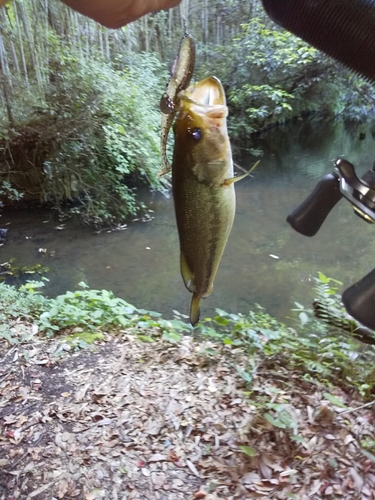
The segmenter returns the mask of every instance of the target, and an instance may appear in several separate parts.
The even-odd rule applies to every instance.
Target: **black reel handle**
[[[293,210],[291,214],[287,217],[287,221],[291,226],[295,230],[301,234],[310,237],[315,235],[318,231],[329,213],[342,197],[340,190],[338,177],[334,174],[330,173],[325,176],[320,180],[311,194],[297,207]]]
[[[348,313],[361,323],[370,329],[375,330],[375,269],[374,269],[359,281],[343,292],[342,299],[343,303]]]

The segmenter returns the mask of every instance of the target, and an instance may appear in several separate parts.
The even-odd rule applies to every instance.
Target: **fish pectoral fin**
[[[193,327],[194,327],[198,324],[200,316],[200,297],[198,296],[194,293],[191,301],[190,312],[190,322]]]
[[[203,163],[197,162],[193,168],[193,172],[199,182],[209,185],[220,185],[222,181],[222,174],[223,170],[227,168],[227,162],[223,160],[218,160],[216,161],[205,162]]]
[[[225,180],[223,184],[227,186],[228,186],[234,183],[243,179],[248,176],[251,172],[255,170],[255,168],[259,165],[260,161],[259,159],[251,168],[249,171],[239,176],[230,178]]]
[[[193,293],[195,290],[195,284],[194,275],[191,271],[186,261],[184,254],[181,251],[180,258],[180,268],[184,283],[189,292]]]

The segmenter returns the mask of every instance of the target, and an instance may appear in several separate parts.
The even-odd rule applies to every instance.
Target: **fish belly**
[[[200,182],[193,178],[179,182],[177,178],[173,183],[173,191],[175,203],[176,217],[179,235],[181,253],[192,276],[192,282],[189,290],[194,292],[195,296],[202,298],[209,295],[212,291],[213,283],[230,232],[233,224],[235,209],[235,195],[233,186],[209,186]]]

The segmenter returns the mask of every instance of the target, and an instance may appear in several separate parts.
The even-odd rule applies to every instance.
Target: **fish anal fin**
[[[229,186],[234,183],[243,179],[246,177],[259,165],[260,161],[257,161],[251,168],[249,171],[239,176],[226,179],[225,180],[223,183],[224,185]]]
[[[191,301],[190,312],[190,322],[193,327],[194,327],[198,324],[200,316],[200,297],[198,296],[194,293]]]
[[[189,267],[185,258],[184,254],[181,252],[180,259],[180,264],[181,274],[183,278],[184,282],[185,285],[189,292],[193,293],[195,290],[195,284],[194,275],[191,271]]]
[[[211,283],[210,287],[208,289],[202,297],[202,299],[205,299],[212,294],[213,288],[213,283]]]

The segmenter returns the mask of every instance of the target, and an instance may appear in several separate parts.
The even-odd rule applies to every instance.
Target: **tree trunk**
[[[8,76],[5,66],[5,53],[2,34],[0,32],[0,85],[3,93],[9,124],[9,128],[14,127],[14,120],[12,110],[10,95],[9,88],[10,88]]]
[[[43,89],[43,85],[39,67],[38,66],[36,58],[35,46],[33,37],[31,31],[28,18],[26,14],[22,3],[15,2],[14,6],[15,10],[19,10],[19,13],[25,33],[27,39],[29,51],[33,69],[37,80],[38,86],[41,89]]]
[[[106,28],[104,31],[105,53],[107,61],[109,61],[111,60],[110,53],[109,32],[108,28],[107,30]]]
[[[15,7],[15,3],[13,7],[14,11],[17,29],[19,44],[23,69],[26,84],[27,88],[29,86],[29,82],[28,73],[25,55],[23,44],[23,40],[21,32],[19,20],[16,5]]]
[[[144,34],[145,46],[145,50],[148,54],[149,50],[149,39],[148,20],[148,15],[147,15],[143,17],[144,25],[143,23],[144,29]]]

